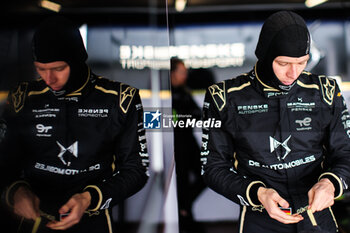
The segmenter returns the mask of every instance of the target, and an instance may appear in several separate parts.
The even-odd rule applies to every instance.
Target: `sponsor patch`
[[[56,108],[45,108],[43,109],[32,109],[32,113],[33,113],[35,118],[53,118],[57,117],[57,115],[60,111],[60,109]]]
[[[27,89],[28,83],[21,83],[18,87],[16,91],[12,93],[12,100],[14,109],[16,113],[20,111],[23,108],[25,100],[25,94]]]
[[[335,92],[336,81],[327,77],[323,76],[319,76],[319,79],[321,87],[323,98],[326,103],[330,105],[332,105]]]
[[[299,127],[296,128],[297,131],[301,131],[310,130],[313,128],[311,126],[312,118],[308,117],[303,118],[305,119],[300,120],[296,120],[295,122]]]
[[[270,151],[271,153],[275,151],[279,146],[282,146],[285,150],[285,152],[282,158],[280,154],[278,154],[278,151],[276,151],[277,157],[278,160],[285,159],[287,155],[291,152],[291,150],[288,145],[288,141],[290,140],[291,136],[291,134],[284,142],[280,142],[278,141],[274,138],[270,136]]]
[[[36,136],[41,137],[50,137],[52,136],[50,132],[51,131],[53,127],[51,126],[46,126],[42,124],[37,124],[36,126],[37,132]]]
[[[268,112],[268,104],[258,104],[254,105],[238,105],[237,108],[238,114],[248,114],[263,113]]]
[[[265,94],[267,95],[266,96],[269,98],[273,97],[277,97],[281,96],[288,95],[288,92],[269,92]]]
[[[69,176],[73,175],[77,175],[81,173],[92,172],[102,169],[100,164],[96,164],[91,166],[87,168],[81,169],[73,169],[57,167],[37,162],[36,163],[33,168],[44,171],[61,175],[65,175]]]
[[[120,107],[124,113],[127,113],[128,110],[135,94],[136,93],[136,89],[125,84],[120,84]]]
[[[287,108],[291,110],[293,112],[301,111],[306,112],[312,112],[315,107],[316,106],[314,102],[307,103],[299,102],[290,102],[288,103],[287,104]]]
[[[86,117],[99,118],[103,118],[108,117],[109,109],[78,109],[78,117]]]
[[[288,162],[281,163],[275,164],[262,164],[259,162],[251,160],[248,161],[248,165],[252,167],[256,167],[269,169],[274,170],[281,170],[290,169],[295,167],[302,166],[302,165],[314,162],[316,159],[314,155],[311,155],[304,158],[299,159]]]
[[[66,162],[64,158],[64,156],[67,151],[71,153],[74,157],[78,158],[78,141],[74,142],[73,144],[66,148],[61,144],[57,141],[56,142],[60,149],[60,153],[58,154],[58,158],[61,160],[64,165],[70,166],[71,162],[70,161]]]
[[[222,83],[215,84],[211,86],[208,88],[211,95],[219,111],[221,111],[224,107],[226,104],[225,84],[225,82],[220,82]]]

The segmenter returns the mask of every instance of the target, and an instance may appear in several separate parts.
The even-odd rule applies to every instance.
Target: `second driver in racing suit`
[[[13,212],[24,219],[25,224],[19,224],[19,233],[28,226],[35,232],[78,232],[113,233],[113,225],[111,208],[123,200],[139,191],[148,179],[148,159],[145,132],[143,126],[143,110],[139,94],[137,89],[125,84],[108,80],[95,75],[86,64],[87,55],[78,29],[67,19],[60,17],[53,17],[43,22],[34,34],[33,43],[34,64],[41,79],[20,83],[9,95],[9,100],[4,113],[2,125],[3,138],[0,146],[1,188],[7,187],[4,194],[7,203]]]
[[[324,76],[316,75],[303,71],[309,58],[310,38],[306,24],[300,16],[292,12],[282,11],[274,14],[267,19],[262,28],[256,50],[258,61],[253,70],[236,78],[218,83],[208,88],[203,108],[204,120],[216,119],[221,121],[221,128],[203,128],[201,160],[204,178],[210,188],[242,206],[239,225],[240,232],[262,233],[269,232],[289,233],[296,232],[337,232],[337,225],[331,209],[334,199],[340,197],[348,187],[350,171],[350,117],[344,100],[335,80]]]

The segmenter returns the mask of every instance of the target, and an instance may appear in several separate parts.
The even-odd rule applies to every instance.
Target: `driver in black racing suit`
[[[208,88],[203,108],[204,120],[212,119],[221,120],[221,128],[203,128],[201,161],[203,166],[203,176],[209,187],[231,200],[241,205],[240,226],[239,232],[263,233],[268,232],[288,233],[297,232],[337,232],[337,225],[331,209],[335,199],[341,196],[348,186],[350,171],[350,117],[344,100],[335,80],[303,71],[309,58],[310,36],[304,20],[298,15],[292,12],[283,11],[275,13],[266,20],[262,28],[256,50],[258,61],[253,70],[236,78],[218,83]]]
[[[87,55],[78,29],[67,19],[60,17],[54,17],[43,22],[34,34],[33,43],[34,64],[41,78],[34,81],[20,83],[9,95],[9,100],[4,113],[2,125],[3,138],[0,149],[0,164],[1,186],[7,203],[18,216],[23,217],[33,232],[77,232],[112,233],[113,229],[111,208],[123,200],[139,191],[148,180],[148,158],[145,133],[143,126],[143,110],[138,90],[126,84],[107,80],[94,74],[86,64]]]

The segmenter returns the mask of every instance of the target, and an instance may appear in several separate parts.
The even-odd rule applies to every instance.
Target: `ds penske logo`
[[[282,146],[285,150],[285,152],[282,158],[281,158],[280,154],[276,150],[278,160],[285,159],[287,155],[291,152],[291,150],[288,145],[288,141],[290,140],[291,136],[291,135],[283,142],[282,143],[278,141],[274,138],[270,136],[270,151],[271,153],[275,151],[279,146]]]

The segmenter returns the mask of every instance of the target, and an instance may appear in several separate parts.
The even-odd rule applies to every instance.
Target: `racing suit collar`
[[[255,73],[259,76],[259,80],[261,81],[268,86],[274,89],[276,89],[280,91],[290,91],[293,86],[295,85],[296,81],[290,85],[286,85],[281,82],[280,81],[275,74],[273,70],[272,65],[274,59],[271,58],[269,59],[258,60],[258,61],[255,66]]]
[[[84,63],[85,64],[80,64],[79,66],[76,64],[70,67],[73,67],[69,78],[67,82],[64,87],[60,90],[56,91],[52,90],[49,86],[50,91],[57,97],[59,98],[67,96],[76,96],[81,95],[82,90],[84,89],[89,82],[91,74],[91,71],[89,67]]]
[[[257,69],[257,64],[256,64],[251,72],[251,77],[252,77],[257,80],[258,85],[258,89],[261,90],[263,95],[268,98],[280,98],[289,94],[289,92],[292,88],[296,82],[292,84],[290,89],[286,90],[283,90],[279,88],[275,88],[274,85],[268,85],[259,75]]]
[[[82,93],[86,88],[85,88],[90,82],[90,81],[92,74],[90,68],[86,66],[87,70],[87,74],[86,72],[85,75],[84,79],[80,80],[84,82],[82,82],[78,83],[81,85],[76,85],[76,89],[67,94],[66,96],[68,96],[81,95]]]

